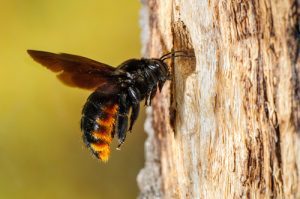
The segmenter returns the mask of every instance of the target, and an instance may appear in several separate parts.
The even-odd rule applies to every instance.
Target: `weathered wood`
[[[193,50],[197,59],[176,59],[171,65],[174,77],[173,81],[166,84],[162,92],[157,94],[149,111],[146,128],[149,136],[146,142],[146,162],[145,167],[138,176],[138,183],[141,191],[140,198],[281,198],[300,198],[300,61],[299,0],[283,0],[279,1],[267,0],[236,0],[230,1],[218,0],[149,0],[143,2],[142,18],[144,54],[147,57],[157,57],[171,50]]]

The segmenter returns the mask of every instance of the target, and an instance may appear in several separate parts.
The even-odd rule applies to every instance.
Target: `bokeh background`
[[[27,55],[26,50],[31,49],[44,50],[54,52],[65,52],[84,56],[116,66],[128,58],[140,57],[139,10],[139,0],[116,1],[98,0],[79,1],[67,0],[31,0],[27,1],[11,0],[0,0],[0,96],[0,198],[6,199],[15,198],[44,198],[84,199],[101,198],[136,198],[138,191],[136,183],[136,177],[144,162],[144,143],[145,135],[143,129],[144,114],[139,118],[132,134],[128,135],[127,140],[120,151],[115,150],[117,142],[113,143],[111,156],[109,162],[104,164],[93,158],[88,150],[83,146],[79,124],[82,106],[91,92],[65,86],[56,79],[55,75],[35,62]]]

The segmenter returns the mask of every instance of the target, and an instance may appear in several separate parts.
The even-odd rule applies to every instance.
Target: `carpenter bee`
[[[130,59],[115,67],[80,56],[63,53],[57,54],[43,51],[27,50],[28,54],[36,61],[57,74],[58,79],[69,86],[95,90],[88,98],[82,110],[81,127],[83,134],[83,140],[86,145],[98,159],[105,162],[108,160],[110,152],[110,144],[115,134],[117,135],[120,147],[125,140],[127,131],[131,131],[134,124],[138,116],[140,108],[140,102],[145,99],[145,105],[151,105],[151,99],[155,96],[157,89],[161,90],[166,80],[170,79],[170,72],[167,65],[164,61],[169,58],[181,56],[186,56],[183,51],[177,51],[168,53],[157,59]]]

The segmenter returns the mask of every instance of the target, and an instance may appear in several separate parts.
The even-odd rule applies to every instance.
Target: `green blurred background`
[[[122,1],[90,0],[86,1],[58,0],[30,0],[26,1],[12,0],[0,0],[0,90],[1,94],[0,103],[0,199],[21,198],[73,198],[135,198],[138,193],[136,178],[138,172],[143,166],[144,141],[145,137],[143,130],[144,115],[142,114],[132,134],[128,135],[127,140],[120,151],[115,150],[117,142],[113,143],[110,160],[105,164],[93,158],[88,150],[83,146],[79,124],[82,107],[90,92],[74,88],[69,88],[58,81],[53,73],[34,62],[26,53],[26,49],[34,49],[55,52],[64,52],[81,55],[107,63],[115,66],[129,58],[140,56],[139,27],[139,0]]]

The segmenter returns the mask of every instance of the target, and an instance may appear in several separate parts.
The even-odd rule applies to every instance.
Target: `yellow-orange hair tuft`
[[[116,104],[112,104],[114,105],[107,106],[103,108],[103,106],[101,111],[104,116],[105,114],[105,118],[98,117],[96,120],[97,125],[98,123],[98,128],[92,132],[91,133],[92,136],[98,141],[90,144],[90,147],[93,152],[100,160],[105,162],[108,160],[110,153],[110,144],[112,141],[114,133],[114,128],[116,119],[116,115],[118,110],[118,105]]]

